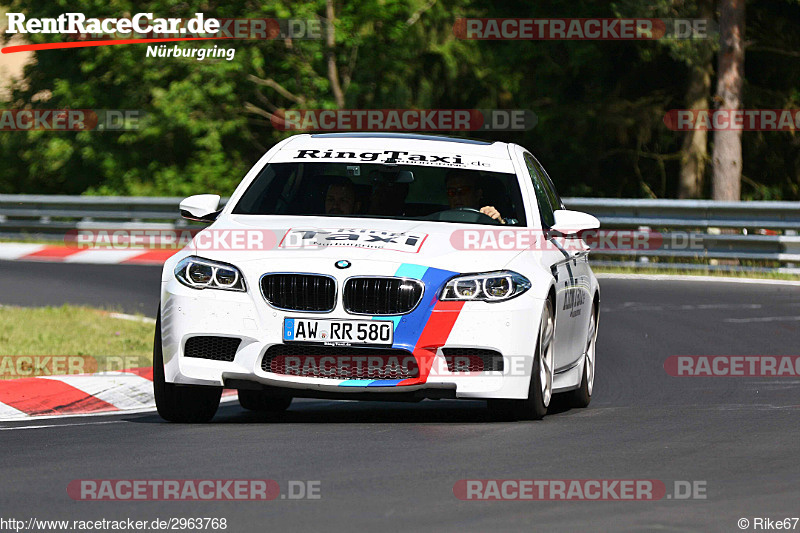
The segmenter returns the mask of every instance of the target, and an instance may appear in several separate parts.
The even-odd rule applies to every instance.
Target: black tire
[[[594,344],[596,341],[598,318],[596,306],[593,303],[590,327],[587,338],[587,345],[586,360],[584,361],[582,377],[580,387],[566,394],[569,406],[575,408],[584,408],[588,407],[591,401],[592,391],[593,387],[589,386],[589,365],[588,356],[589,350],[595,350]],[[592,353],[592,366],[591,373],[595,371],[594,353]],[[594,379],[592,375],[592,384]]]
[[[253,390],[238,390],[238,399],[241,406],[248,410],[269,413],[277,413],[282,412],[289,408],[292,401],[292,397],[271,396],[263,391]]]
[[[540,325],[537,337],[535,354],[527,399],[522,400],[493,399],[488,401],[489,408],[497,419],[504,420],[540,420],[546,415],[552,396],[546,403],[543,396],[541,375],[542,355],[542,342],[543,332],[548,315],[552,326],[554,322],[551,300],[547,300]],[[552,392],[552,373],[550,379],[550,386]]]
[[[154,394],[158,413],[163,419],[171,422],[190,423],[201,423],[210,421],[214,416],[218,408],[223,387],[179,385],[165,382],[165,378],[162,347],[160,313],[159,309],[154,338],[153,364],[154,370]]]

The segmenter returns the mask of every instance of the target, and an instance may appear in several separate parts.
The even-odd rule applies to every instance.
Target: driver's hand
[[[505,224],[506,222],[501,216],[495,207],[491,206],[485,206],[480,209],[480,212],[492,218],[492,219],[499,220],[501,224]]]

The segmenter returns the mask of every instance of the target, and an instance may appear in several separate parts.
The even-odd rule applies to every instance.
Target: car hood
[[[283,264],[286,260],[325,261],[376,261],[396,263],[409,263],[462,272],[477,272],[501,269],[522,250],[493,249],[489,250],[463,249],[463,232],[503,231],[503,227],[411,220],[350,218],[338,217],[311,217],[230,215],[222,218],[198,234],[188,248],[193,254],[210,259],[237,264],[253,261],[276,260]]]

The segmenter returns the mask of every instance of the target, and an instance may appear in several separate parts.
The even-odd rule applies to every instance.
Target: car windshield
[[[512,174],[480,171],[459,168],[407,165],[329,163],[303,163],[268,163],[250,185],[233,210],[233,214],[250,215],[279,215],[409,219],[480,224],[499,224],[501,219],[509,224],[524,225],[525,221],[521,194],[516,176]],[[496,218],[480,213],[482,209],[490,214],[496,211],[500,216]]]

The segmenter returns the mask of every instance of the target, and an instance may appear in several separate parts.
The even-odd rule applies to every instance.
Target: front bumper
[[[256,263],[238,265],[249,284],[248,292],[242,293],[209,289],[199,290],[186,287],[170,276],[162,284],[161,311],[162,339],[166,381],[173,383],[238,387],[248,384],[285,389],[298,397],[324,394],[347,399],[361,393],[380,393],[395,394],[422,391],[422,396],[436,396],[436,391],[447,391],[458,398],[526,398],[537,329],[543,301],[535,297],[532,290],[505,302],[439,302],[436,296],[443,283],[456,272],[439,271],[420,278],[427,283],[423,300],[413,313],[395,318],[394,347],[412,353],[419,365],[419,378],[399,380],[360,380],[278,374],[262,369],[262,361],[269,347],[283,343],[284,318],[364,319],[369,317],[348,314],[342,309],[340,293],[335,310],[328,313],[307,313],[274,309],[264,300],[256,282],[264,272]],[[491,350],[502,353],[503,371],[462,372],[449,370],[444,355],[448,348]],[[242,340],[231,362],[184,356],[186,340],[195,336],[233,337]],[[394,275],[402,265],[364,265],[364,272],[348,272],[347,277],[358,275]],[[320,272],[334,276],[340,285],[345,278],[340,272]]]

